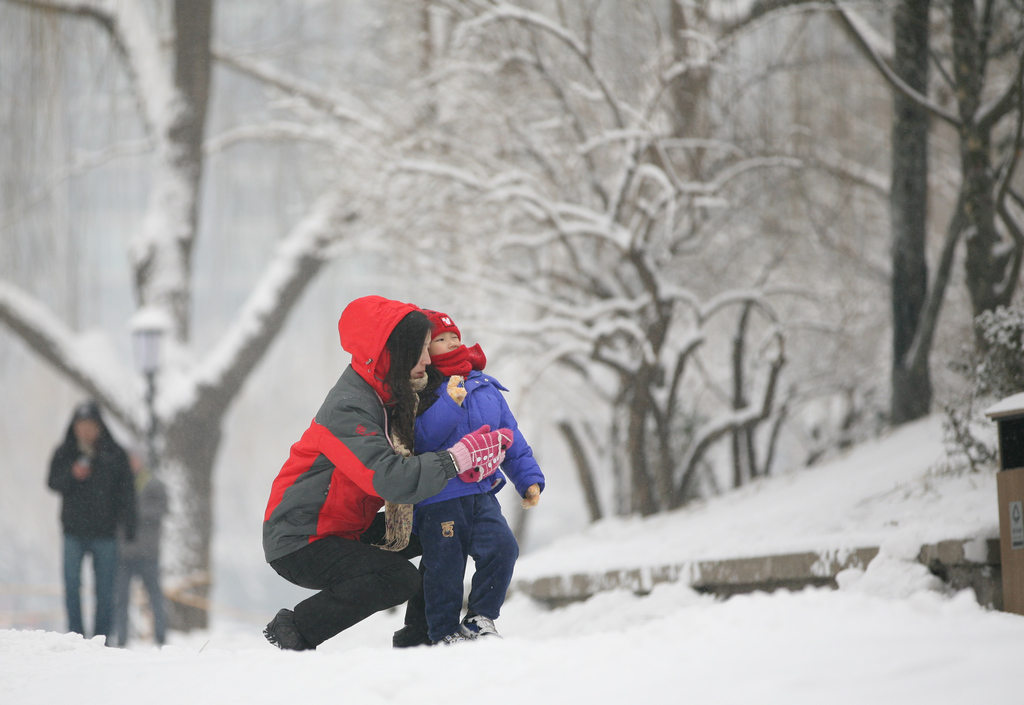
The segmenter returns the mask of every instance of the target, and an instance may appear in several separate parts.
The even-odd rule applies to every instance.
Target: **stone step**
[[[796,590],[811,586],[836,588],[836,574],[848,568],[865,568],[878,553],[878,547],[864,547],[851,550],[797,553],[717,560],[704,560],[649,567],[612,570],[599,573],[581,573],[564,576],[550,576],[532,580],[514,579],[510,591],[524,594],[553,607],[584,600],[601,591],[627,589],[638,594],[646,594],[658,583],[683,582],[699,592],[726,597],[737,594],[782,589]],[[917,560],[956,591],[972,587],[980,604],[996,609],[1002,609],[1001,574],[999,568],[999,539],[982,540],[951,540],[922,546]]]

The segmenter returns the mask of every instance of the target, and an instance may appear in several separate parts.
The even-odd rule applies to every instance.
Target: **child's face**
[[[429,347],[429,354],[433,356],[445,354],[454,350],[462,344],[460,339],[453,331],[448,331],[432,338]]]

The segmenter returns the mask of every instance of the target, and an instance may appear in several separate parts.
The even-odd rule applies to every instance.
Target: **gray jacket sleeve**
[[[457,472],[453,459],[447,451],[435,452],[406,458],[395,451],[386,435],[384,410],[374,395],[373,404],[368,404],[363,394],[347,394],[338,399],[326,417],[319,420],[339,443],[338,452],[352,452],[359,463],[338,462],[343,458],[332,458],[330,448],[324,448],[325,453],[337,467],[347,473],[356,484],[390,502],[405,504],[414,504],[437,494]]]

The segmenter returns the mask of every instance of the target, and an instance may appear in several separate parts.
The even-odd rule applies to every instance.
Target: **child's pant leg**
[[[436,642],[459,629],[464,590],[464,577],[472,530],[469,520],[472,516],[472,497],[459,497],[418,507],[416,511],[416,529],[422,544],[423,588],[429,639]]]
[[[519,547],[513,533],[501,511],[500,503],[493,494],[474,495],[475,501],[472,540],[470,546],[470,555],[474,558],[475,568],[468,603],[469,611],[494,620],[498,618],[508,590],[519,553]]]

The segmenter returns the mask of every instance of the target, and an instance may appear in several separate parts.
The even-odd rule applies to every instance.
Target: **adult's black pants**
[[[359,541],[332,536],[323,538],[287,555],[272,561],[271,565],[278,574],[293,584],[318,592],[294,607],[296,627],[311,646],[316,646],[376,612],[399,605],[421,590],[418,569],[408,561],[422,552],[416,536],[402,552],[388,552],[374,546],[383,539],[383,513],[379,513],[371,526]]]

